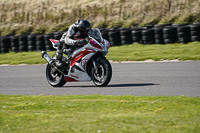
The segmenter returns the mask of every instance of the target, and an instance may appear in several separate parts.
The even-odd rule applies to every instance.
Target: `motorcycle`
[[[93,81],[93,83],[97,86],[102,87],[107,86],[111,79],[112,75],[112,68],[110,63],[105,57],[108,52],[109,46],[110,48],[110,44],[107,40],[103,39],[100,30],[97,28],[93,28],[95,29],[91,29],[88,33],[88,38],[87,43],[83,46],[74,50],[70,57],[63,56],[62,61],[64,64],[61,68],[56,67],[55,63],[56,61],[55,52],[52,58],[48,55],[46,51],[42,51],[41,55],[47,62],[48,63],[46,67],[46,78],[49,84],[54,87],[61,87],[65,85],[65,83],[70,82],[89,81]],[[62,43],[57,40],[51,39],[50,40],[54,48],[58,50],[58,43]],[[64,52],[65,55],[68,55],[68,52]]]

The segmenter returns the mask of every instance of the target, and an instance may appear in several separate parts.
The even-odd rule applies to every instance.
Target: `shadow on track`
[[[159,85],[161,84],[147,83],[141,83],[135,84],[129,83],[131,84],[113,84],[106,86],[109,87],[131,87],[144,86],[150,86],[155,85]]]
[[[134,87],[147,86],[159,85],[161,84],[147,83],[137,83],[139,84],[135,83],[136,84],[130,83],[126,83],[128,84],[111,84],[105,87],[114,87],[112,88],[119,87]],[[94,85],[85,85],[81,86],[65,86],[68,87],[83,87],[81,88],[90,87],[97,87]]]

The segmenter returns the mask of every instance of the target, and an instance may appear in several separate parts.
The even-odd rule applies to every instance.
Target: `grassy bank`
[[[200,42],[192,42],[194,43],[184,44],[176,44],[156,45],[142,45],[140,44],[126,45],[115,47],[113,47],[109,50],[108,59],[116,61],[142,61],[146,60],[151,59],[155,61],[164,60],[172,60],[176,59],[184,61],[187,60],[200,60]]]
[[[184,61],[187,60],[200,60],[200,42],[191,42],[193,43],[185,44],[177,44],[157,45],[146,45],[136,44],[119,46],[115,46],[110,48],[107,57],[109,60],[118,61],[142,61],[150,59],[157,61],[162,60],[172,60],[176,59]],[[41,52],[30,52],[16,53],[12,52],[10,53],[4,54],[0,54],[0,64],[8,64],[12,65],[21,64],[45,64],[46,62],[41,56]],[[54,52],[49,52],[48,51],[49,55],[53,55]]]
[[[107,132],[148,132],[159,132],[166,133],[170,132],[183,133],[195,133],[200,132],[200,105],[200,98],[194,98],[181,96],[171,97],[158,97],[142,96],[138,97],[132,96],[101,96],[97,95],[83,96],[28,96],[0,95],[0,132],[4,133],[9,132],[15,133],[20,132],[34,132],[48,133],[55,132],[78,132],[76,133],[84,132],[92,133]]]
[[[124,27],[143,26],[148,24],[169,23],[183,23],[200,22],[200,0],[139,0],[135,1],[129,0],[78,0],[74,1],[68,0],[8,0],[0,0],[0,32],[4,35],[10,34],[14,34],[18,35],[23,33],[38,32],[46,32],[44,33],[54,32],[59,30],[64,31],[68,28],[69,25],[73,23],[77,20],[85,18],[89,20],[94,27]]]

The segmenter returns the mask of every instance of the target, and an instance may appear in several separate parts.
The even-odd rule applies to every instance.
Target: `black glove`
[[[80,39],[78,40],[76,40],[75,44],[79,46],[81,46],[85,44],[86,44],[86,40],[82,39],[84,40]]]

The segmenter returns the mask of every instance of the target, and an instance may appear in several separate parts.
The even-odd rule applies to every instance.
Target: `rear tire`
[[[97,86],[102,87],[107,86],[111,79],[112,75],[112,68],[110,62],[105,58],[101,58],[98,63],[99,63],[99,65],[95,73],[94,65],[93,67],[92,65],[91,73],[91,77],[93,81],[93,83]]]
[[[65,75],[63,75],[57,71],[54,67],[49,65],[50,64],[47,64],[46,71],[46,78],[49,84],[54,87],[60,87],[64,86],[66,82],[64,76]]]

